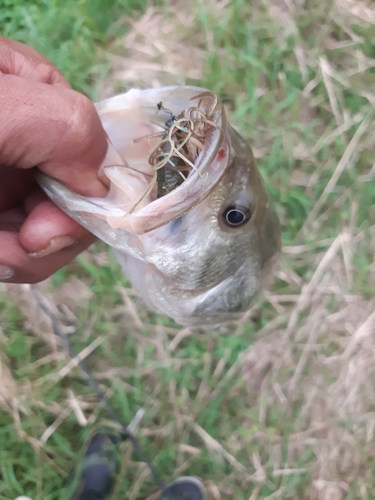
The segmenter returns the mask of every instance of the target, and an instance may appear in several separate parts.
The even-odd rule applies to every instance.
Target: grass
[[[100,242],[39,287],[51,304],[60,304],[59,320],[67,326],[77,351],[81,351],[97,339],[103,339],[86,361],[125,420],[129,421],[140,406],[147,410],[137,435],[166,481],[182,474],[198,474],[204,481],[211,499],[260,500],[271,499],[342,500],[375,498],[374,476],[375,382],[374,364],[375,207],[373,144],[374,140],[375,12],[371,1],[229,1],[160,2],[158,6],[146,1],[64,2],[24,2],[5,0],[6,9],[0,9],[0,25],[5,36],[29,43],[55,62],[75,87],[96,100],[128,87],[187,82],[212,88],[226,103],[231,123],[250,141],[283,227],[283,254],[275,282],[240,323],[211,332],[180,328],[170,320],[145,310],[105,246]],[[37,308],[27,286],[1,286],[0,498],[11,500],[24,493],[34,500],[63,500],[62,485],[91,431],[107,419],[78,368],[60,378],[69,358],[54,340],[49,322]],[[143,466],[124,446],[124,467],[114,498],[151,499],[156,491]]]

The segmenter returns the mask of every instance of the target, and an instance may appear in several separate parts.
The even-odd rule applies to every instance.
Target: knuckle
[[[62,75],[54,65],[48,61],[43,60],[36,65],[35,70],[33,68],[33,72],[37,77],[39,82],[50,84],[52,85],[55,81],[59,81],[63,79]]]
[[[74,147],[75,152],[79,154],[84,154],[92,145],[96,138],[93,132],[93,123],[99,119],[96,113],[93,103],[85,96],[74,91],[69,92],[73,92],[72,97],[70,115],[68,119],[68,137],[69,141]]]

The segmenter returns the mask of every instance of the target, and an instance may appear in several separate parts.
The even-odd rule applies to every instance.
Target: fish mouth
[[[173,86],[144,90],[133,89],[124,94],[113,97],[96,104],[96,108],[108,137],[108,151],[98,174],[102,180],[106,179],[109,189],[108,195],[102,198],[84,197],[74,192],[54,179],[40,171],[35,172],[39,183],[56,204],[89,230],[111,245],[116,247],[116,242],[126,240],[126,236],[119,236],[118,231],[124,230],[130,234],[140,236],[167,224],[190,210],[208,196],[220,182],[231,160],[231,140],[224,109],[221,103],[213,93],[202,88],[189,86]],[[190,171],[179,185],[163,196],[158,196],[157,176],[158,160],[156,165],[151,162],[161,142],[165,141],[167,123],[172,117],[177,124],[179,117],[192,118],[206,125],[200,138],[202,146],[193,162],[189,160]],[[96,217],[100,231],[92,231],[93,221]],[[116,237],[104,236],[106,229],[115,231]],[[173,156],[182,152],[174,149]]]
[[[214,94],[202,88],[189,86],[172,86],[159,89],[138,90],[134,89],[96,104],[97,110],[109,139],[108,153],[101,167],[101,172],[108,180],[110,191],[106,198],[87,198],[88,202],[95,207],[93,211],[96,215],[105,219],[111,228],[122,228],[133,234],[140,235],[151,231],[179,217],[198,204],[213,191],[224,174],[230,159],[230,142],[224,109]],[[168,164],[160,168],[161,161],[154,166],[151,161],[161,142],[165,144],[167,140],[168,130],[166,123],[171,120],[171,115],[178,125],[178,117],[186,117],[186,124],[191,116],[204,124],[204,135],[202,145],[193,161],[187,160],[190,170],[181,184],[163,196],[158,196],[158,182],[156,169],[168,168]],[[176,154],[184,156],[179,149]]]
[[[38,169],[35,173],[38,182],[50,198],[71,217],[98,237],[113,247],[135,256],[139,259],[144,260],[144,241],[142,237],[158,228],[165,227],[170,223],[201,203],[217,186],[230,164],[233,152],[230,131],[222,104],[213,93],[199,87],[187,86],[173,86],[154,89],[141,90],[133,89],[124,94],[118,95],[95,104],[108,138],[108,151],[100,169],[99,177],[107,179],[109,194],[102,198],[85,197],[78,194]],[[207,119],[208,125],[205,129],[204,143],[195,160],[194,167],[180,185],[163,196],[157,197],[157,189],[148,189],[155,172],[150,163],[150,156],[161,139],[160,132],[165,131],[166,122],[171,118],[187,114],[191,108],[195,108],[194,113],[199,113]]]

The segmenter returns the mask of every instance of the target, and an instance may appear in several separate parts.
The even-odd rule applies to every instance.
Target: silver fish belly
[[[251,150],[244,140],[227,122],[223,106],[214,94],[205,89],[185,86],[131,91],[98,103],[96,107],[110,141],[107,157],[101,168],[111,183],[107,198],[84,198],[42,172],[37,173],[38,181],[49,197],[67,213],[99,238],[112,246],[125,273],[151,308],[172,318],[181,325],[215,325],[240,318],[251,306],[257,294],[272,278],[280,251],[281,235],[278,218],[270,202]],[[172,178],[172,187],[165,187],[163,179]]]

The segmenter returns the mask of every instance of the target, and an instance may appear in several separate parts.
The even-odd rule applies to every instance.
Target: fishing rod
[[[96,396],[99,403],[103,403],[105,409],[111,420],[119,425],[120,430],[117,434],[113,431],[109,432],[97,432],[90,440],[85,455],[80,478],[75,478],[78,485],[70,500],[107,500],[113,488],[116,469],[116,459],[114,453],[115,448],[125,441],[129,441],[139,459],[147,465],[154,482],[162,493],[162,500],[205,500],[206,496],[204,487],[200,480],[192,476],[180,477],[168,486],[143,450],[133,433],[144,415],[144,409],[139,409],[129,426],[125,424],[120,415],[100,388],[97,382],[61,328],[55,315],[43,301],[44,297],[35,286],[30,285],[31,292],[40,309],[46,314],[51,321],[54,334],[60,341],[72,360],[77,358],[79,366]]]

